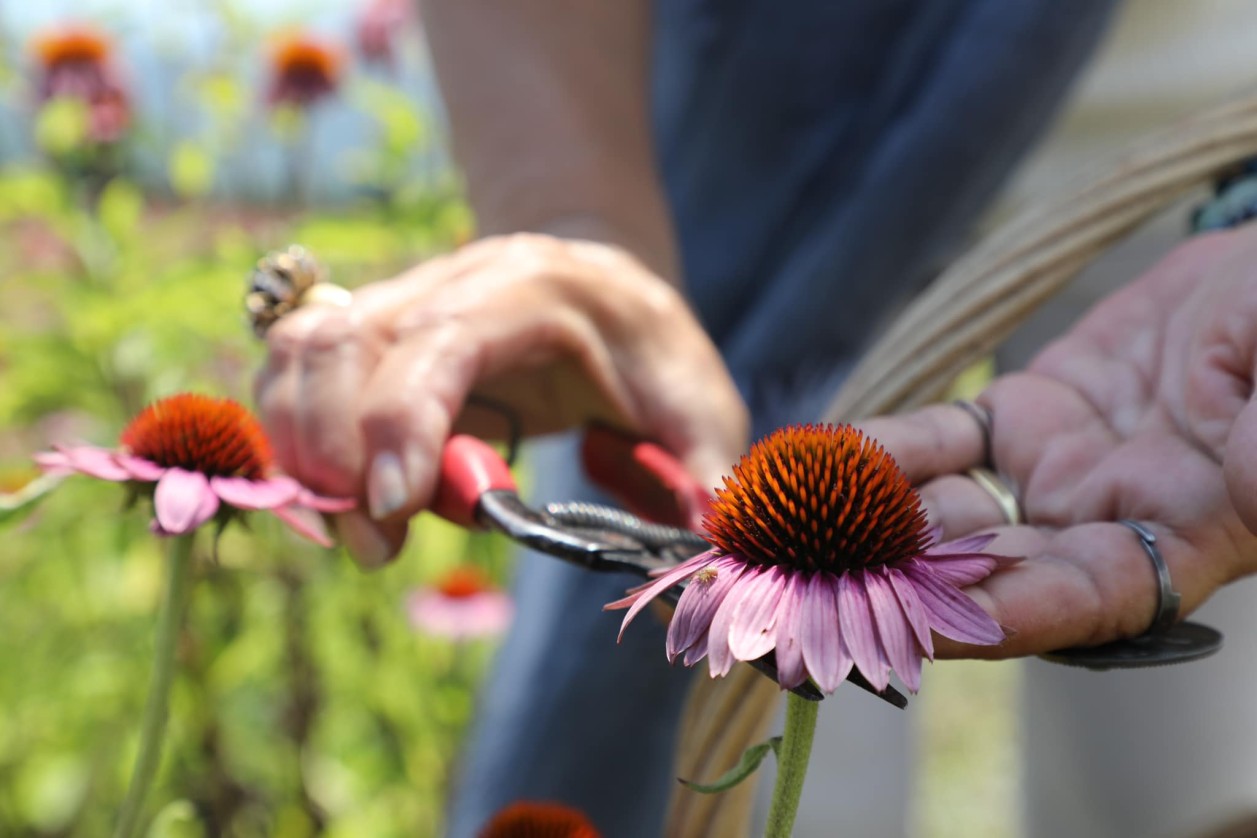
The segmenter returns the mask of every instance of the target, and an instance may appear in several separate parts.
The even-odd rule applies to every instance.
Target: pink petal
[[[965,587],[987,578],[998,565],[996,557],[984,555],[961,558],[931,559],[926,560],[935,576],[958,588]]]
[[[700,638],[693,643],[686,651],[683,658],[683,662],[685,666],[692,666],[699,662],[707,655],[708,649],[708,636],[705,632]]]
[[[736,659],[746,661],[755,660],[773,649],[776,641],[775,624],[778,604],[785,587],[785,573],[774,565],[747,585],[747,589],[732,619],[728,642],[731,653]]]
[[[802,573],[787,573],[785,588],[779,603],[776,619],[777,635],[775,644],[779,683],[786,688],[796,687],[805,680],[807,673],[804,663],[801,630],[803,602],[808,586],[807,577]]]
[[[910,580],[897,568],[887,568],[888,579],[924,656],[932,661],[934,657],[931,632],[927,612]]]
[[[44,451],[34,454],[32,458],[41,471],[45,474],[57,476],[63,476],[77,473],[70,460],[62,451]]]
[[[131,479],[127,471],[115,461],[113,452],[109,450],[90,446],[77,446],[57,449],[67,457],[69,466],[76,471],[96,478],[114,482],[123,482]]]
[[[234,507],[247,510],[274,509],[294,502],[302,490],[300,484],[291,478],[279,477],[261,480],[252,480],[241,477],[227,477],[218,476],[210,478],[210,486],[221,500]]]
[[[664,591],[695,573],[711,561],[710,551],[683,562],[645,587],[638,590],[626,597],[603,606],[604,611],[625,608],[629,609],[622,624],[618,638],[622,638],[623,632],[640,611],[653,599]]]
[[[801,636],[803,656],[808,672],[822,690],[831,693],[844,681],[852,668],[853,662],[841,635],[837,598],[838,584],[836,578],[826,571],[818,571],[810,578],[802,603]]]
[[[877,690],[883,690],[889,683],[890,663],[880,641],[875,624],[876,616],[872,609],[866,585],[867,572],[863,571],[850,571],[838,577],[838,611],[843,640],[857,667]]]
[[[298,504],[323,513],[339,513],[348,511],[356,508],[357,504],[356,500],[352,498],[337,498],[320,496],[301,486],[297,500]]]
[[[495,591],[488,591],[461,598],[452,598],[432,589],[423,589],[408,598],[407,609],[411,624],[417,629],[434,635],[456,640],[493,636],[501,633],[508,627],[513,615],[513,603],[508,595]]]
[[[915,693],[920,687],[921,651],[913,635],[913,629],[904,613],[888,578],[886,568],[879,568],[865,572],[865,584],[869,602],[876,623],[881,645],[893,669],[900,677],[909,690]]]
[[[733,628],[736,616],[743,601],[755,590],[751,583],[767,573],[766,569],[758,566],[749,566],[733,589],[728,592],[713,616],[708,639],[708,659],[712,677],[721,677],[727,674],[736,660],[729,643],[730,633]]]
[[[969,554],[982,552],[997,536],[993,533],[987,533],[973,535],[952,541],[935,544],[926,550],[927,557],[957,554]]]
[[[186,471],[178,468],[170,468],[157,483],[154,499],[155,516],[158,524],[165,533],[177,535],[192,531],[213,517],[219,506],[219,499],[210,488],[208,479],[203,473]]]
[[[328,548],[335,546],[335,542],[331,537],[320,515],[313,511],[297,506],[287,506],[273,509],[269,511],[282,521],[291,529],[298,534],[323,547]]]
[[[676,656],[689,648],[708,632],[714,613],[729,591],[742,574],[746,565],[740,561],[723,556],[708,566],[717,575],[709,582],[703,582],[692,579],[681,595],[668,629],[667,640],[667,653],[670,661],[675,660]]]
[[[905,566],[905,573],[913,584],[929,616],[931,627],[940,634],[958,641],[979,645],[995,645],[1003,641],[1004,633],[1000,626],[967,595],[933,575],[926,563],[910,563]]]
[[[143,482],[157,482],[165,472],[166,468],[146,459],[123,453],[119,453],[114,456],[116,463],[126,470],[131,479]]]

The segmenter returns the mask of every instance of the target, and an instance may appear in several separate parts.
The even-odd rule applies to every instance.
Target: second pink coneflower
[[[268,510],[302,535],[327,547],[332,544],[316,512],[342,512],[354,507],[354,499],[325,497],[315,494],[294,479],[274,472],[270,445],[258,420],[235,401],[185,392],[159,400],[142,410],[122,432],[118,450],[87,445],[63,446],[36,456],[37,463],[49,474],[82,474],[109,481],[129,484],[138,492],[152,495],[154,510],[153,531],[160,535],[186,535],[216,517],[223,525],[239,511]]]

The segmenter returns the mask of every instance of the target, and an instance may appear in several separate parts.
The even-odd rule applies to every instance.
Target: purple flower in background
[[[272,43],[269,57],[270,65],[270,79],[265,100],[272,106],[286,105],[307,108],[334,94],[339,87],[343,70],[344,58],[342,50],[337,46],[305,32],[292,32],[278,37]]]
[[[426,633],[455,640],[461,640],[500,635],[508,627],[513,616],[513,604],[509,595],[497,589],[479,568],[469,565],[454,568],[432,586],[418,589],[407,598],[407,610],[412,626]]]
[[[41,104],[59,98],[77,99],[85,104],[88,110],[87,138],[99,143],[114,142],[123,136],[131,124],[131,109],[130,98],[113,59],[114,46],[108,36],[88,26],[73,24],[40,33],[32,42],[33,51],[38,61],[39,76],[36,83],[37,95]]]
[[[994,535],[979,535],[937,544],[938,532],[929,529],[918,495],[888,452],[853,427],[808,425],[783,429],[756,443],[719,490],[704,523],[711,549],[667,571],[606,608],[628,608],[621,633],[646,604],[668,588],[687,581],[667,631],[667,656],[691,666],[706,657],[713,677],[726,675],[736,660],[751,661],[775,650],[780,685],[791,689],[810,677],[826,693],[837,689],[854,666],[879,690],[886,687],[893,670],[914,693],[919,688],[922,657],[933,659],[932,631],[963,643],[994,646],[1005,638],[1001,627],[961,590],[1016,559],[983,553]]]
[[[414,15],[412,0],[367,0],[360,6],[355,22],[355,34],[358,50],[365,61],[378,64],[390,70],[396,67],[397,38],[405,35],[407,26]]]

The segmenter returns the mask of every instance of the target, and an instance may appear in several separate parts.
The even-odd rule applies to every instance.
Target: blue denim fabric
[[[1097,0],[875,0],[852,2],[748,0],[660,0],[656,5],[653,97],[661,169],[682,248],[687,285],[698,314],[721,348],[753,412],[756,435],[788,422],[815,419],[858,354],[895,305],[919,287],[961,246],[977,214],[1029,143],[1044,128],[1073,76],[1094,45],[1114,4]],[[586,811],[608,838],[655,838],[674,779],[669,770],[677,720],[691,672],[667,666],[661,627],[641,618],[617,648],[614,642],[620,615],[601,613],[601,604],[619,597],[632,580],[583,573],[544,556],[525,555],[517,573],[518,619],[486,688],[451,819],[450,836],[468,838],[499,808],[518,799],[560,800]],[[591,491],[571,469],[576,460],[570,439],[538,444],[533,460],[539,499],[589,498]]]

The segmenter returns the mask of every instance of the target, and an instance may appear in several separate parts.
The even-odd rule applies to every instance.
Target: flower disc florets
[[[734,468],[734,475],[720,488],[704,522],[709,541],[724,553],[737,554],[759,565],[781,565],[797,570],[827,570],[834,572],[894,563],[918,555],[929,543],[926,517],[916,493],[889,453],[852,426],[804,425],[784,429],[756,443]]]
[[[237,402],[192,393],[183,393],[155,402],[143,409],[122,432],[120,440],[123,447],[131,454],[167,468],[177,468],[210,476],[241,477],[251,480],[261,480],[272,467],[272,453],[265,433],[257,419]]]

